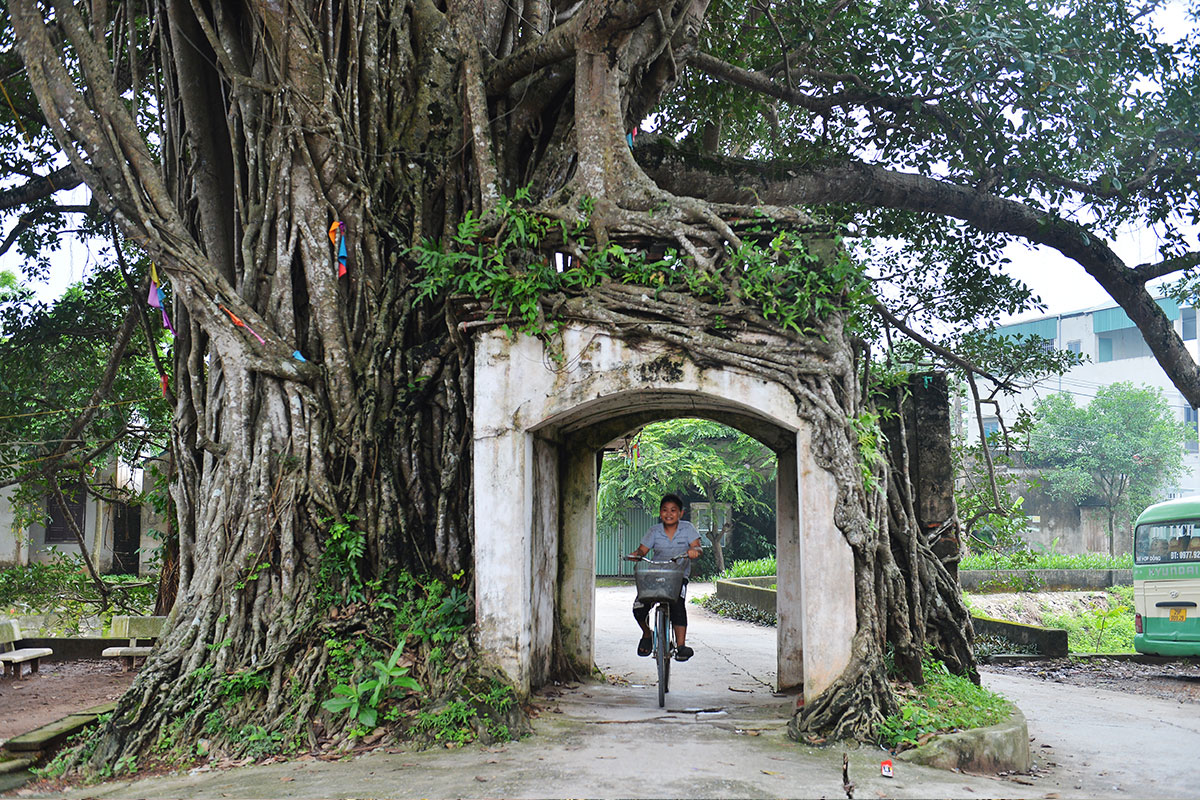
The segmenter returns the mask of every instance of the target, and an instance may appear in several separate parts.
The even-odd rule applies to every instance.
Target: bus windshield
[[[1143,524],[1136,527],[1134,546],[1135,564],[1154,564],[1187,561],[1200,561],[1200,520],[1188,520]]]

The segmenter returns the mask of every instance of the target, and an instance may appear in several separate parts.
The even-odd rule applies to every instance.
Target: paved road
[[[1173,701],[1094,688],[1080,687],[1027,677],[984,672],[985,684],[1015,701],[1027,717],[1035,759],[1059,765],[1048,769],[1048,780],[1058,786],[1064,798],[1076,791],[1097,796],[1194,798],[1200,795],[1200,768],[1196,767],[1200,746],[1200,709],[1195,702]]]
[[[675,666],[667,709],[658,709],[653,661],[635,656],[637,630],[629,614],[632,588],[598,589],[597,663],[614,682],[565,687],[542,699],[535,736],[499,747],[374,753],[347,761],[310,760],[92,786],[67,794],[71,797],[441,797],[844,797],[841,778],[842,747],[803,748],[786,738],[785,727],[795,698],[773,693],[775,631],[721,619],[693,607],[688,641],[698,653],[689,663]],[[1096,797],[1197,796],[1184,787],[1200,745],[1186,709],[1173,709],[1172,723],[1148,722],[1138,711],[1167,720],[1166,712],[1147,699],[1004,676],[987,678],[1019,703],[1030,718],[1039,761],[1061,763],[1042,777],[1007,779],[956,774],[900,763],[894,780],[879,776],[880,750],[866,746],[849,750],[855,797]],[[1156,743],[1163,728],[1169,726],[1171,742]]]

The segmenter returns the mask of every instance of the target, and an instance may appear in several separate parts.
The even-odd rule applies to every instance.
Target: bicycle
[[[661,561],[623,556],[624,560],[635,561],[634,573],[640,602],[654,604],[653,650],[658,672],[658,707],[665,707],[665,696],[669,691],[670,664],[676,650],[674,627],[670,623],[669,603],[681,596],[684,571],[684,563],[689,559],[685,554],[669,560]]]

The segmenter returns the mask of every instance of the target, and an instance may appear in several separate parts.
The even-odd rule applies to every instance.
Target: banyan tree
[[[837,523],[854,553],[858,627],[851,665],[820,701],[797,712],[795,731],[865,737],[896,706],[887,670],[918,681],[927,647],[957,672],[974,673],[968,618],[952,575],[953,547],[936,551],[916,522],[904,471],[878,439],[871,347],[910,334],[961,369],[986,371],[913,330],[934,311],[961,329],[991,304],[1017,308],[1029,295],[994,273],[996,247],[1015,236],[1058,249],[1087,268],[1126,310],[1188,397],[1200,402],[1197,371],[1144,282],[1195,262],[1194,255],[1130,269],[1099,236],[1034,198],[1042,188],[1119,200],[1163,186],[1155,169],[1195,157],[1187,142],[1161,133],[1153,160],[1122,139],[1094,158],[1050,145],[1036,117],[1058,114],[1067,136],[1089,124],[1061,87],[1109,97],[1157,62],[1131,60],[1140,18],[1124,17],[1125,51],[1087,45],[1090,63],[1057,55],[1078,32],[1052,12],[1013,3],[708,2],[704,0],[288,0],[7,1],[22,67],[9,76],[38,106],[18,111],[35,136],[53,137],[65,158],[50,176],[34,175],[5,208],[84,183],[127,247],[153,261],[166,289],[175,329],[172,495],[179,520],[179,589],[170,631],[94,743],[94,763],[112,763],[183,734],[204,734],[221,752],[245,752],[247,727],[290,738],[347,721],[321,706],[350,669],[326,640],[381,625],[400,637],[437,611],[469,617],[474,528],[471,503],[472,325],[487,321],[553,342],[563,323],[581,321],[668,344],[701,363],[724,363],[788,383],[816,431],[820,459],[839,479]],[[430,658],[478,673],[467,636],[393,653],[431,692],[439,690]],[[859,240],[870,234],[905,239],[910,251],[869,251]],[[788,342],[784,349],[746,346],[754,331]],[[421,605],[421,582],[437,580],[439,604]]]

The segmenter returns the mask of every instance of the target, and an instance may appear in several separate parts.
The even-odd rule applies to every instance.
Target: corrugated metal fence
[[[633,563],[622,561],[621,556],[635,550],[646,530],[657,521],[657,514],[652,515],[641,508],[627,509],[615,525],[600,526],[598,530],[596,553],[596,576],[633,576]]]

